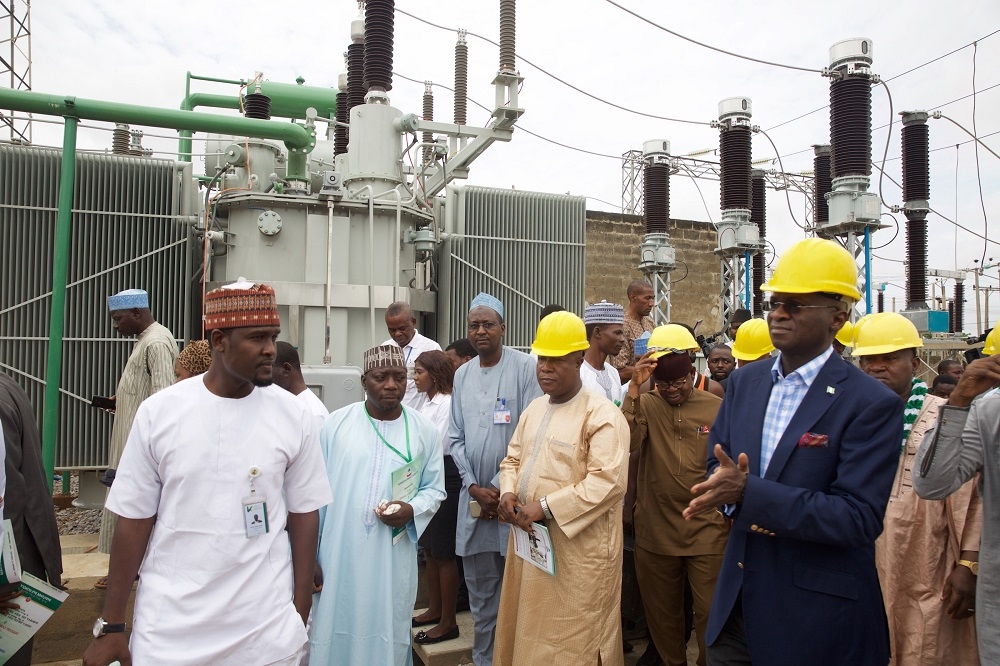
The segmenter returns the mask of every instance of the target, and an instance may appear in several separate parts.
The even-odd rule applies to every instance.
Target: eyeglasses
[[[467,328],[470,333],[476,332],[481,328],[488,333],[490,332],[499,326],[499,324],[495,322],[470,322]]]
[[[672,388],[679,390],[685,388],[685,387],[690,377],[685,377],[671,382],[663,381],[653,381],[658,390],[667,390]]]
[[[777,310],[782,307],[788,315],[794,316],[800,313],[803,309],[826,308],[840,310],[841,306],[827,305],[813,305],[803,304],[796,301],[775,300],[771,299],[762,301],[762,309],[767,312],[772,312]]]

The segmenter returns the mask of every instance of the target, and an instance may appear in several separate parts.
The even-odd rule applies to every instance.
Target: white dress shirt
[[[441,351],[440,344],[420,334],[419,331],[415,331],[413,336],[408,344],[402,347],[407,371],[407,388],[402,403],[419,412],[427,394],[418,393],[413,378],[414,363],[421,353],[428,351]],[[387,345],[400,346],[391,338],[381,344]]]

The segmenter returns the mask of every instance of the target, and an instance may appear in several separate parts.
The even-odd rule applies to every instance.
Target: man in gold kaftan
[[[538,355],[537,378],[546,396],[535,399],[523,413],[500,468],[500,518],[518,529],[530,528],[533,522],[543,523],[551,536],[556,575],[552,576],[515,555],[513,532],[509,544],[497,625],[494,664],[501,666],[600,664],[604,666],[623,665],[620,613],[622,551],[623,542],[622,505],[627,479],[629,431],[622,413],[607,398],[582,387],[579,371],[588,345],[583,321],[568,311],[548,315],[539,325],[532,351]]]

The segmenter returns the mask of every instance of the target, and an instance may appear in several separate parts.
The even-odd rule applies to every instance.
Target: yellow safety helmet
[[[849,321],[847,321],[835,336],[837,341],[845,347],[854,347],[854,325]]]
[[[913,323],[908,319],[897,313],[889,312],[870,315],[857,333],[855,340],[855,348],[851,356],[867,356],[892,353],[903,349],[923,347],[923,341]]]
[[[590,348],[583,319],[568,311],[560,311],[549,314],[541,320],[537,328],[535,339],[532,345],[532,350],[538,357],[561,357],[577,351],[582,351]]]
[[[816,293],[836,294],[856,301],[860,300],[861,295],[857,285],[858,279],[857,267],[854,259],[849,252],[834,241],[817,238],[808,238],[796,243],[782,254],[770,280],[761,287],[761,291],[795,294]]]
[[[698,351],[701,347],[687,328],[678,324],[666,324],[658,327],[653,330],[648,341],[647,352],[653,352],[651,358],[658,359],[668,353],[673,353],[681,351]]]
[[[775,347],[771,341],[767,322],[762,319],[750,319],[742,324],[737,331],[736,337],[732,345],[732,355],[737,359],[744,361],[753,361],[774,351]]]
[[[993,328],[987,336],[985,340],[985,344],[981,354],[987,356],[991,356],[997,354],[1000,349],[1000,333],[998,333],[1000,326]]]
[[[853,346],[856,347],[859,333],[865,324],[869,321],[873,314],[878,314],[875,313],[863,315],[853,324],[852,337]]]

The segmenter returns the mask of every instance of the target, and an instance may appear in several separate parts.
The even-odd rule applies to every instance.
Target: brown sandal
[[[105,590],[108,586],[108,576],[103,576],[96,581],[94,585],[94,589]]]

